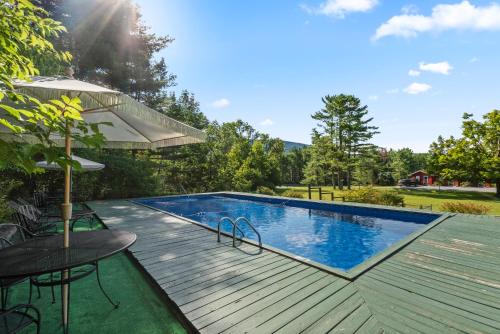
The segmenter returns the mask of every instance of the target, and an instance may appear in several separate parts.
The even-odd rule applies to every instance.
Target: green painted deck
[[[195,329],[202,333],[303,333],[383,333],[500,333],[500,218],[460,215],[450,218],[422,235],[400,251],[352,281],[322,271],[284,256],[246,244],[234,249],[229,238],[223,238],[222,243],[217,243],[215,232],[163,213],[124,200],[93,202],[89,204],[109,228],[119,228],[137,233],[138,241],[130,250],[132,254],[182,312]]]

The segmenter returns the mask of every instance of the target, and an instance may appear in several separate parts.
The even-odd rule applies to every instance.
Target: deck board
[[[450,218],[423,234],[408,245],[353,280],[342,278],[278,254],[247,244],[234,248],[229,238],[223,237],[221,243],[217,243],[214,232],[176,217],[123,200],[94,202],[88,203],[108,227],[128,230],[138,234],[137,243],[130,249],[131,253],[183,313],[188,321],[201,333],[339,333],[500,333],[500,218],[459,215]]]
[[[425,333],[500,333],[500,238],[500,219],[496,218],[465,215],[457,215],[440,224],[388,259],[370,270],[355,281],[375,317],[384,325],[403,332],[419,331]]]

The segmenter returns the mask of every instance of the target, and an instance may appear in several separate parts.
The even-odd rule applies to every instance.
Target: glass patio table
[[[137,237],[134,233],[118,230],[100,230],[85,232],[70,232],[70,248],[63,248],[63,235],[59,234],[51,236],[31,239],[0,250],[0,278],[29,277],[60,272],[62,278],[64,271],[68,270],[67,279],[59,279],[55,283],[51,281],[53,285],[64,285],[86,276],[96,270],[99,287],[110,303],[118,308],[118,304],[113,303],[102,287],[99,275],[98,262],[105,258],[127,249],[135,242]],[[85,265],[91,265],[95,269],[71,276],[72,268],[80,267]],[[67,334],[69,326],[69,314],[68,317],[68,325],[63,327],[63,331]]]

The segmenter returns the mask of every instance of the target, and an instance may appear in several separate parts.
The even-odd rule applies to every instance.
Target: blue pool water
[[[137,202],[182,216],[215,228],[222,217],[236,218],[242,216],[248,218],[260,233],[263,243],[320,263],[343,270],[348,270],[352,268],[439,217],[439,215],[421,213],[327,204],[311,202],[230,194],[221,195],[201,195],[166,197],[136,200]],[[243,223],[241,227],[247,238],[256,239],[256,235]],[[231,232],[231,223],[223,223],[223,230]]]

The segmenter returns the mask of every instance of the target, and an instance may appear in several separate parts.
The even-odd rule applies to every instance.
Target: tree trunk
[[[331,180],[333,189],[335,189],[336,185],[335,180],[335,173],[333,167],[331,172],[332,172]]]
[[[348,168],[347,173],[347,186],[350,191],[351,189],[351,172],[350,168]]]
[[[495,181],[496,185],[496,197],[500,198],[500,179],[496,179]]]

